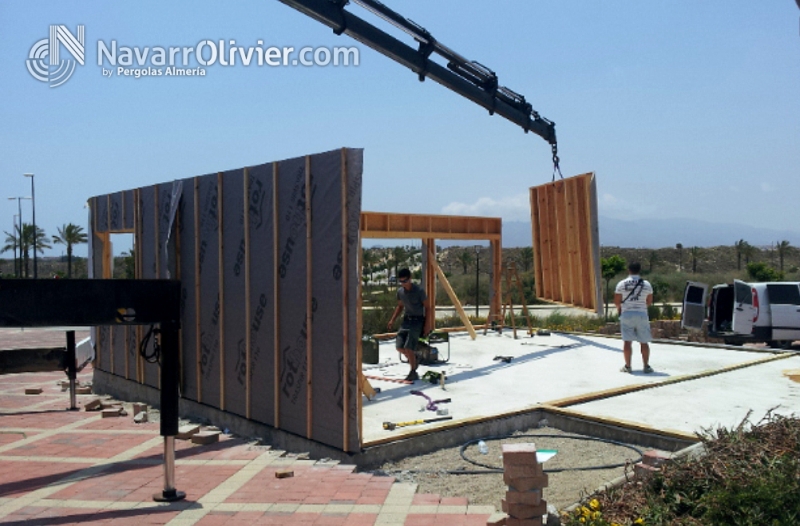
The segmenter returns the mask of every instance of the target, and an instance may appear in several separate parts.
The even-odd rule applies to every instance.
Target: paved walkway
[[[68,411],[69,393],[58,384],[67,377],[62,373],[31,373],[0,376],[0,524],[35,526],[111,524],[115,526],[157,524],[181,526],[256,525],[398,525],[415,526],[484,525],[494,510],[492,506],[470,506],[465,498],[448,498],[416,493],[416,485],[397,483],[392,478],[354,472],[354,466],[292,457],[283,452],[225,435],[216,445],[195,445],[188,441],[176,441],[176,487],[188,495],[185,501],[168,504],[155,503],[151,496],[163,490],[163,443],[157,423],[134,424],[129,405],[127,417],[102,418],[98,412]],[[291,478],[276,478],[275,472],[288,469],[295,473]],[[28,387],[42,387],[44,392],[37,395],[24,395]],[[80,373],[78,381],[91,382],[91,370]],[[95,395],[78,395],[80,408]]]

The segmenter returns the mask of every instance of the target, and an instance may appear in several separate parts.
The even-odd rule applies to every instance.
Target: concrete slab
[[[750,422],[757,423],[771,408],[774,413],[783,415],[800,414],[800,383],[791,379],[785,372],[800,369],[800,355],[794,355],[787,358],[688,381],[572,406],[569,409],[588,415],[630,420],[658,428],[670,428],[691,433],[698,432],[705,428],[730,427],[738,426],[751,410]]]
[[[649,423],[655,413],[664,412],[664,419],[654,420],[655,426],[692,432],[707,422],[710,415],[706,412],[693,410],[699,396],[718,399],[720,411],[725,406],[757,409],[762,406],[745,390],[707,391],[716,384],[687,380],[670,386],[668,399],[664,393],[665,385],[653,391],[647,388],[725,370],[726,379],[735,372],[726,370],[771,359],[779,355],[745,348],[735,350],[717,347],[703,347],[658,342],[651,345],[651,365],[657,370],[652,374],[642,374],[638,344],[634,347],[633,375],[618,371],[623,364],[621,340],[612,338],[555,333],[550,336],[529,336],[519,330],[520,339],[514,340],[509,332],[482,334],[473,342],[466,333],[451,333],[451,359],[449,363],[433,366],[419,366],[420,377],[430,370],[446,374],[448,379],[444,388],[419,381],[411,386],[381,380],[370,380],[372,385],[382,390],[374,399],[363,403],[364,445],[384,442],[436,428],[442,428],[530,410],[541,404],[575,408],[625,420]],[[398,380],[406,376],[410,367],[399,362],[399,356],[391,340],[380,343],[378,365],[363,364],[364,374]],[[411,390],[419,390],[434,400],[451,397],[452,402],[438,406],[447,408],[454,421],[419,424],[389,431],[383,428],[383,422],[410,422],[438,417],[435,412],[425,409],[428,400],[411,394]],[[798,405],[789,392],[800,385],[776,387],[775,382],[757,381],[762,369],[748,367],[735,377],[745,381],[749,378],[775,400],[784,397],[788,405]],[[637,394],[645,394],[654,403],[639,414],[628,411],[636,397],[626,391],[644,389]],[[685,407],[680,415],[667,416],[661,407]],[[774,370],[796,368],[782,359],[772,366]],[[611,396],[596,410],[587,400]],[[510,363],[493,360],[497,356],[512,356]],[[439,344],[439,352],[445,354],[445,345]]]

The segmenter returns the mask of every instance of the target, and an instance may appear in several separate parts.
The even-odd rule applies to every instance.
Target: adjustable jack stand
[[[178,326],[173,323],[167,322],[161,324],[161,346],[162,350],[161,379],[161,434],[164,438],[164,488],[162,493],[152,495],[155,502],[171,502],[185,499],[186,493],[175,490],[175,455],[174,440],[178,432],[179,398],[179,369]]]
[[[67,409],[74,412],[79,410],[76,403],[76,379],[77,375],[76,356],[75,335],[75,331],[66,331],[67,345],[66,347],[67,351],[67,375],[69,380],[70,398],[70,407]]]

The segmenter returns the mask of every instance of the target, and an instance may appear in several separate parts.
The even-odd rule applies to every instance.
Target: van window
[[[696,304],[702,304],[705,291],[703,288],[694,286],[689,286],[686,295],[686,302]]]
[[[800,305],[800,289],[797,284],[768,284],[767,287],[768,295],[770,304],[789,305]]]
[[[752,293],[751,288],[748,284],[741,282],[734,282],[735,292],[735,297],[737,302],[742,303],[748,304],[752,304]]]

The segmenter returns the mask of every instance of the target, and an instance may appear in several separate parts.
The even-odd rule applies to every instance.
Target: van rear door
[[[708,289],[708,285],[702,283],[687,281],[684,293],[683,305],[681,317],[681,328],[701,329],[706,316],[706,298]]]
[[[748,335],[752,333],[754,321],[756,314],[756,309],[753,304],[752,290],[750,285],[740,280],[734,280],[734,307],[732,327],[735,334]]]
[[[772,320],[772,339],[778,341],[787,341],[800,340],[800,283],[775,283],[766,285]]]

